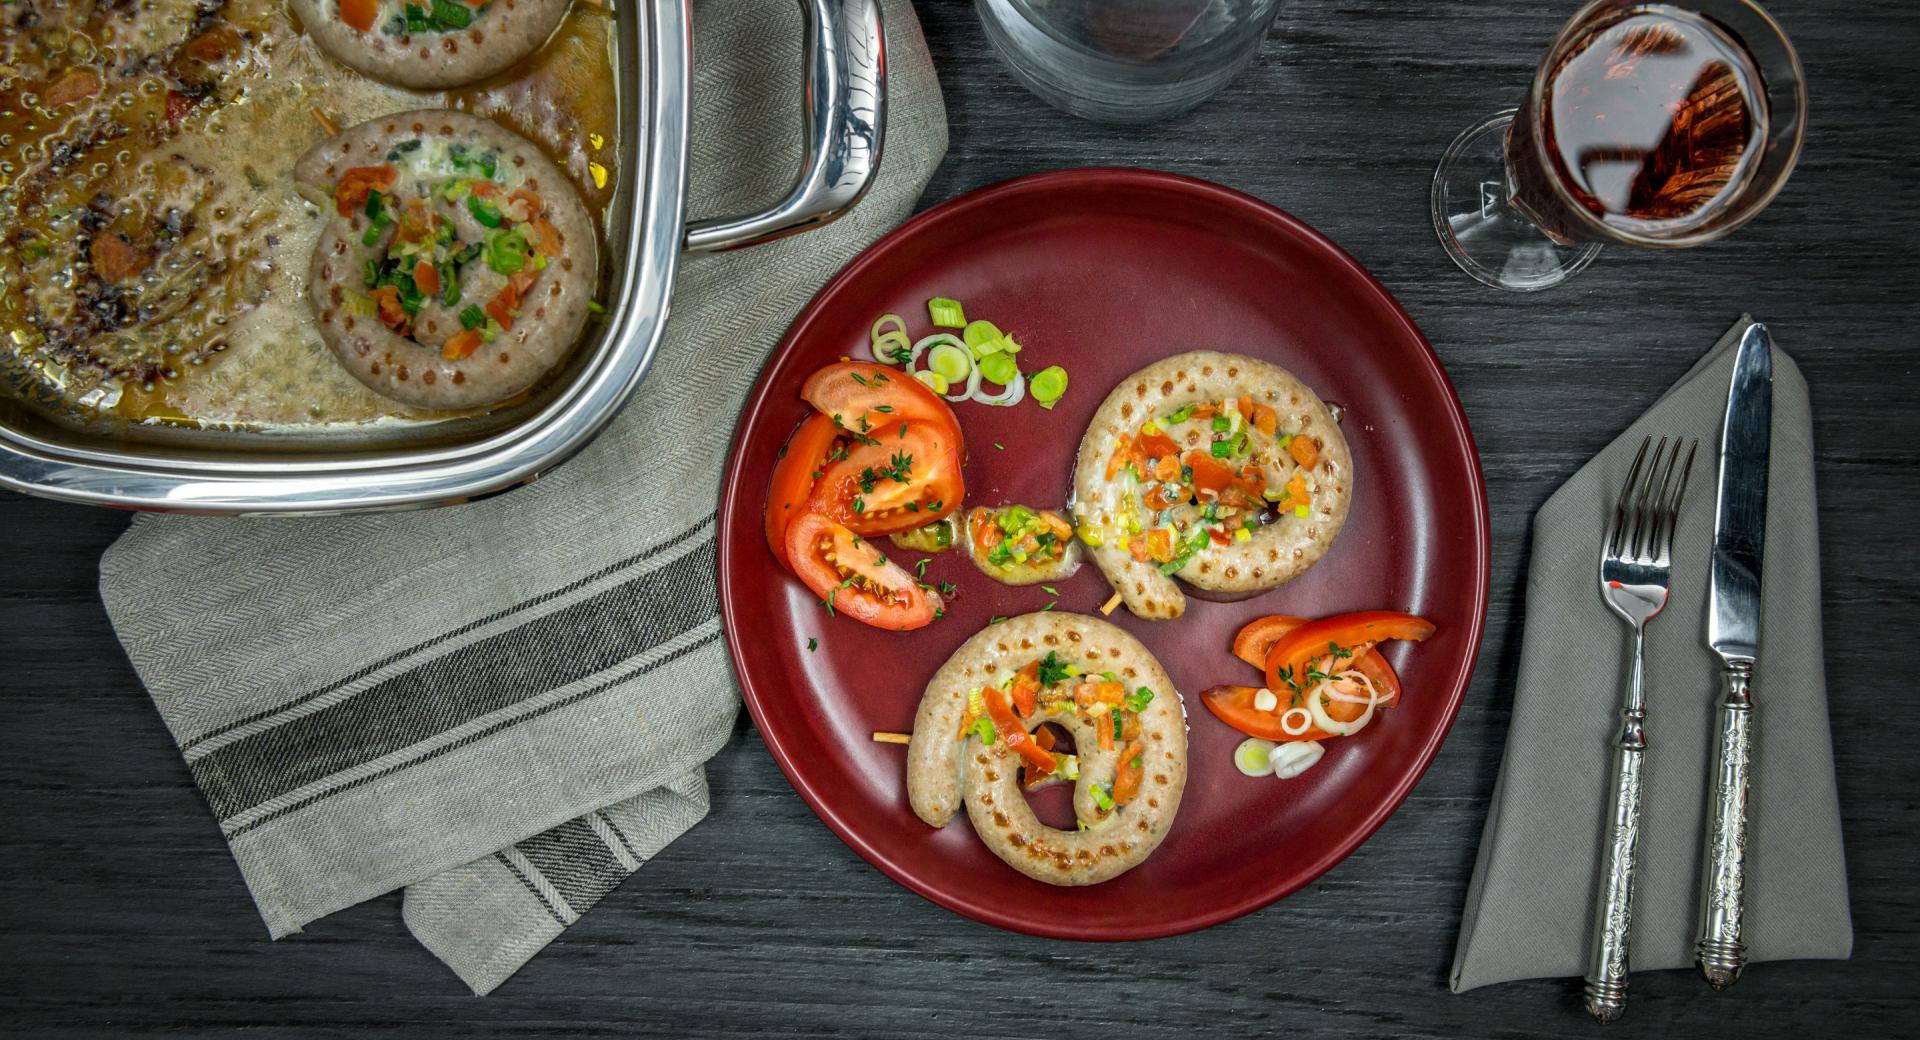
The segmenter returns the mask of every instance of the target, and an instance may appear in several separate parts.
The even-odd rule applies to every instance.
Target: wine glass
[[[1435,173],[1431,195],[1432,220],[1446,252],[1462,269],[1486,285],[1528,292],[1555,286],[1588,265],[1606,240],[1654,248],[1684,248],[1711,242],[1756,216],[1783,187],[1798,157],[1805,131],[1807,103],[1800,61],[1780,26],[1751,0],[1689,0],[1685,5],[1594,0],[1576,12],[1553,40],[1519,109],[1498,113],[1465,130],[1448,148]]]

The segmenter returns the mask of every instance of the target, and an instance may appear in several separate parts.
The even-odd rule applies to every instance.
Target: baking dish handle
[[[787,196],[766,211],[746,216],[705,219],[689,225],[686,244],[689,251],[711,252],[749,246],[824,225],[846,212],[863,196],[873,180],[881,156],[885,117],[885,54],[879,0],[800,0],[806,32],[803,132],[804,153],[801,174]]]

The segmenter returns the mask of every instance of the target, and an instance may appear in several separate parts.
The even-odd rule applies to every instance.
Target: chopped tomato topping
[[[377,307],[378,316],[383,323],[395,331],[404,334],[409,324],[409,317],[402,306],[398,288],[392,285],[383,285],[372,292],[371,296]]]
[[[379,9],[379,0],[339,0],[339,17],[342,22],[361,32],[371,32],[377,18]]]
[[[496,182],[486,179],[473,181],[469,187],[470,194],[483,200],[497,198],[503,191]]]
[[[152,260],[146,253],[130,244],[117,235],[103,230],[93,238],[90,249],[90,256],[95,272],[107,283],[117,283],[144,270]]]
[[[523,270],[509,277],[507,283],[495,297],[485,305],[484,311],[505,329],[510,330],[525,292],[537,278],[537,273]]]
[[[535,248],[540,253],[549,257],[558,255],[563,248],[564,240],[553,224],[543,218],[532,220],[529,226]]]
[[[1291,438],[1287,446],[1288,453],[1302,468],[1311,469],[1316,466],[1319,456],[1319,444],[1312,438],[1300,435]]]
[[[1179,448],[1176,442],[1162,431],[1153,433],[1143,433],[1136,441],[1140,456],[1146,459],[1156,459],[1172,456],[1178,457]]]
[[[1187,454],[1185,463],[1192,471],[1196,491],[1217,496],[1226,488],[1234,483],[1235,477],[1233,470],[1205,453],[1194,451]]]
[[[537,194],[526,188],[518,188],[508,195],[506,204],[502,210],[504,215],[515,221],[526,222],[538,215],[542,208],[542,202]]]
[[[1010,691],[1015,710],[1021,718],[1031,717],[1037,709],[1037,699],[1041,686],[1038,678],[1039,662],[1035,660],[1017,673]]]
[[[481,333],[476,329],[466,329],[453,335],[443,344],[441,353],[444,359],[453,361],[462,360],[472,355],[482,343]]]
[[[1187,492],[1179,484],[1161,484],[1155,486],[1143,496],[1143,501],[1148,508],[1156,511],[1168,509],[1187,501]]]
[[[1226,545],[1231,544],[1234,537],[1222,528],[1207,528],[1210,539],[1217,545]]]
[[[1116,806],[1128,804],[1139,792],[1143,778],[1145,745],[1135,742],[1128,745],[1120,754],[1116,770],[1111,797]]]
[[[1252,410],[1251,421],[1257,431],[1268,436],[1274,436],[1277,431],[1277,414],[1274,409],[1265,405],[1255,404]]]
[[[1176,454],[1167,454],[1159,457],[1155,463],[1152,474],[1155,479],[1162,481],[1175,481],[1180,475],[1180,461]]]
[[[438,269],[426,260],[417,260],[414,266],[412,274],[413,280],[417,288],[423,293],[429,295],[436,295],[442,291],[442,283]]]
[[[338,213],[342,216],[351,216],[364,208],[369,192],[375,190],[384,192],[390,190],[397,180],[397,170],[388,164],[378,166],[349,168],[342,176],[336,187],[335,197]]]
[[[165,116],[170,126],[176,127],[197,104],[197,100],[192,96],[176,90],[168,90],[165,100]]]
[[[1207,403],[1196,407],[1190,417],[1195,420],[1205,420],[1210,419],[1217,415],[1219,411],[1218,407],[1213,404]]]
[[[1281,507],[1290,509],[1311,505],[1311,495],[1307,487],[1304,473],[1296,472],[1286,485],[1284,491],[1286,496],[1280,503]]]
[[[1158,562],[1169,562],[1173,557],[1173,532],[1166,528],[1157,528],[1145,534],[1147,556]]]
[[[1114,479],[1130,460],[1130,456],[1133,445],[1132,439],[1129,435],[1122,433],[1117,439],[1114,451],[1108,461],[1105,473],[1105,479],[1110,480]]]
[[[98,94],[102,88],[102,82],[97,72],[92,67],[80,66],[69,69],[51,81],[41,92],[41,105],[48,109],[56,109]]]
[[[431,213],[424,199],[409,199],[402,205],[395,240],[397,242],[425,241],[432,238],[438,218]]]
[[[984,707],[1002,742],[1020,755],[1032,773],[1050,774],[1056,765],[1052,754],[1040,746],[1027,731],[1024,724],[1015,715],[1006,693],[994,687],[987,687],[982,694]]]

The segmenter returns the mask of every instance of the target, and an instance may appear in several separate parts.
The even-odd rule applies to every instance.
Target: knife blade
[[[1743,941],[1746,810],[1754,712],[1750,686],[1760,645],[1762,575],[1772,419],[1772,346],[1766,327],[1756,322],[1745,331],[1735,358],[1722,430],[1709,587],[1708,645],[1722,660],[1722,678],[1713,770],[1710,774],[1696,947],[1697,960],[1706,979],[1717,991],[1734,983],[1744,966],[1746,951]]]
[[[1754,324],[1744,334],[1735,360],[1721,439],[1710,584],[1709,646],[1726,662],[1753,661],[1758,653],[1762,557],[1764,553],[1766,506],[1772,416],[1772,374],[1770,337],[1764,325]]]

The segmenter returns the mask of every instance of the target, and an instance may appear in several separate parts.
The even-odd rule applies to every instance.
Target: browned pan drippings
[[[279,427],[438,419],[445,414],[412,411],[363,387],[339,367],[316,331],[306,294],[307,259],[322,222],[319,212],[296,192],[289,172],[295,158],[326,134],[314,111],[342,127],[389,112],[441,105],[492,117],[538,143],[572,178],[601,227],[615,183],[616,128],[611,16],[601,7],[577,4],[550,42],[504,76],[468,88],[429,94],[391,87],[353,73],[323,56],[277,0],[150,0],[137,4],[20,0],[0,10],[0,389],[60,417]]]

